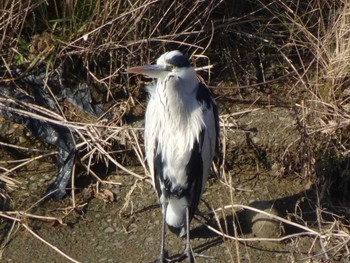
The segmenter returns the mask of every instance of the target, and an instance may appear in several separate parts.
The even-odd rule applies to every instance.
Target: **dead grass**
[[[73,79],[77,76],[102,93],[102,103],[113,104],[108,110],[114,114],[114,121],[107,122],[103,119],[83,122],[78,120],[79,116],[58,115],[36,105],[26,104],[27,108],[34,108],[39,114],[13,108],[8,109],[19,114],[64,126],[78,135],[77,148],[87,153],[80,160],[87,173],[103,184],[114,184],[119,183],[102,180],[89,167],[99,159],[107,164],[112,162],[116,167],[139,180],[145,180],[148,175],[144,162],[142,135],[142,128],[126,124],[124,118],[135,106],[144,107],[144,97],[133,85],[136,79],[131,79],[123,72],[126,67],[152,62],[163,50],[180,49],[188,54],[193,62],[212,83],[229,80],[234,82],[237,89],[230,87],[215,90],[217,97],[223,98],[234,93],[240,96],[253,95],[259,88],[262,94],[268,93],[266,87],[272,87],[283,97],[295,96],[299,125],[306,140],[316,142],[307,148],[307,176],[318,177],[314,164],[332,159],[331,165],[344,165],[342,182],[349,183],[343,174],[348,174],[350,109],[349,75],[350,61],[350,3],[343,1],[319,0],[315,1],[252,1],[245,5],[237,3],[237,8],[233,8],[227,1],[184,1],[161,2],[153,0],[120,1],[116,0],[96,1],[92,0],[52,1],[47,5],[46,1],[18,0],[1,2],[0,30],[2,34],[0,41],[0,50],[7,50],[0,54],[0,86],[18,82],[21,77],[14,74],[16,68],[23,68],[23,74],[45,70],[47,79],[51,77],[53,71],[59,72],[61,78]],[[311,236],[321,245],[324,258],[331,258],[336,250],[349,254],[349,232],[342,220],[336,219],[332,225],[320,220],[317,230],[270,214],[276,219],[304,230],[303,235]],[[31,162],[57,153],[51,151],[42,153],[40,148],[38,154],[31,158],[0,163],[0,180],[10,187],[16,187],[18,183],[13,175]],[[278,242],[300,238],[294,235],[271,239],[247,238],[227,235],[223,229],[212,229],[222,236],[235,242],[273,241]],[[126,148],[142,166],[142,174],[132,171],[115,155],[122,156]],[[229,129],[237,127],[233,116],[246,112],[233,113],[229,112],[221,115],[223,135]],[[25,221],[36,217],[27,215],[19,219],[9,212],[0,216],[18,223],[27,228]],[[222,180],[232,192],[231,177],[223,165],[220,172],[223,176]],[[337,175],[331,170],[333,177],[320,186],[324,194],[332,187]],[[223,207],[234,213],[237,208],[253,209],[233,202]],[[222,136],[224,160],[228,154],[227,138]],[[8,98],[0,96],[0,107],[8,107]],[[236,244],[231,253],[234,260],[241,252]],[[132,193],[132,188],[122,210],[127,210]],[[25,149],[20,145],[9,146],[33,153],[33,149]],[[293,83],[288,87],[278,84],[282,82]],[[220,219],[219,208],[212,212]],[[258,110],[259,106],[245,112]],[[74,190],[72,202],[75,207]]]
[[[348,125],[349,116],[348,111],[349,104],[348,97],[348,88],[350,48],[349,40],[350,28],[350,23],[349,16],[350,6],[348,2],[344,1],[339,1],[336,5],[330,1],[318,1],[307,6],[307,10],[296,10],[285,4],[281,4],[285,15],[284,20],[290,24],[290,42],[286,46],[288,49],[291,45],[298,53],[298,59],[301,66],[302,64],[302,71],[298,73],[298,78],[295,84],[296,88],[300,82],[309,92],[311,99],[307,100],[312,110],[317,113],[317,118],[315,123],[315,127],[327,130],[327,124],[324,120],[328,119],[330,129],[334,130],[334,123],[338,123],[338,128],[342,129]],[[303,56],[307,52],[307,57]]]

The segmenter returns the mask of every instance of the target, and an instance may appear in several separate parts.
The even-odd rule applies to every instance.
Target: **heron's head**
[[[191,65],[187,57],[180,52],[176,50],[174,51],[166,52],[158,58],[156,64],[152,65],[149,65],[134,67],[127,69],[127,72],[131,73],[142,74],[152,78],[154,78],[162,80],[166,78],[169,74],[178,76],[186,81],[197,82],[196,73],[194,69]]]

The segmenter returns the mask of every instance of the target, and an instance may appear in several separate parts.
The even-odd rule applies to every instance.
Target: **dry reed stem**
[[[51,151],[40,149],[31,148],[25,147],[18,145],[11,144],[3,142],[0,142],[0,146],[4,146],[9,147],[20,150],[25,151],[33,152],[37,152],[46,153],[51,152]],[[2,163],[8,163],[12,161],[0,161],[0,165]],[[15,160],[13,161],[17,161],[19,160]]]
[[[20,160],[16,160],[16,162],[12,162],[12,163],[16,163],[20,162],[21,163],[9,169],[4,167],[1,167],[0,165],[0,170],[4,170],[4,172],[2,173],[0,173],[0,181],[2,181],[7,184],[10,188],[17,187],[21,182],[13,178],[9,177],[9,175],[14,173],[21,168],[24,167],[30,163],[34,161],[49,157],[50,156],[57,154],[56,152],[51,152],[49,153],[37,156],[30,158]],[[5,163],[10,163],[8,162],[2,162]]]
[[[6,169],[4,173],[2,174],[0,174],[0,176],[4,176],[5,177],[9,174],[14,173],[14,172],[22,167],[23,167],[36,160],[38,160],[49,157],[50,156],[57,154],[56,152],[52,152],[50,153],[49,153],[41,155],[26,159],[22,160],[24,161],[18,165],[17,165],[10,169]],[[4,167],[3,169],[5,169]]]
[[[80,262],[76,260],[66,254],[58,248],[47,241],[34,232],[27,224],[22,224],[23,227],[31,234],[36,238],[57,252],[62,256],[74,263],[78,263]]]
[[[64,221],[63,223],[63,218],[54,217],[46,216],[42,216],[33,214],[23,211],[7,211],[5,212],[0,212],[0,217],[3,217],[9,219],[13,221],[20,222],[25,221],[25,219],[35,219],[43,221],[52,221],[57,222],[62,225],[65,225]]]

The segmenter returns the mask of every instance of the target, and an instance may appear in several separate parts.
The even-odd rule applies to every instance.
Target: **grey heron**
[[[190,223],[193,217],[204,189],[213,158],[218,147],[219,126],[217,105],[208,88],[198,80],[196,72],[187,58],[178,50],[165,53],[158,58],[156,64],[129,68],[126,72],[141,74],[156,79],[156,82],[147,87],[149,98],[145,116],[145,130],[144,134],[146,158],[154,185],[160,202],[163,216],[161,243],[160,262],[166,262],[165,247],[165,226],[181,237],[186,235],[186,243],[183,255],[188,257],[192,263],[194,259],[190,244]]]

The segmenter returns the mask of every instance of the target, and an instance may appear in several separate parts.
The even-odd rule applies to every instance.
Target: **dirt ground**
[[[332,249],[332,241],[327,248],[313,232],[303,233],[301,229],[246,209],[240,209],[240,205],[249,205],[281,217],[291,222],[295,222],[317,232],[317,184],[313,179],[297,174],[285,174],[281,166],[281,160],[299,156],[297,140],[301,137],[297,131],[292,109],[272,106],[251,109],[244,114],[237,116],[222,114],[222,134],[227,146],[225,160],[225,172],[219,176],[213,174],[209,180],[199,208],[199,213],[192,222],[191,241],[193,250],[210,258],[197,257],[196,262],[348,262],[349,258],[345,257],[341,250],[334,249],[333,258],[328,257],[323,251]],[[18,210],[32,214],[62,218],[62,222],[40,220],[27,217],[26,224],[37,236],[10,220],[1,220],[2,257],[0,261],[16,263],[23,262],[73,262],[59,253],[59,250],[78,262],[152,262],[158,257],[160,246],[161,216],[155,193],[148,180],[141,181],[118,170],[107,179],[122,184],[114,187],[93,184],[83,176],[77,179],[77,185],[83,189],[76,193],[74,210],[72,200],[69,196],[59,202],[50,201],[39,205],[35,204],[52,180],[56,172],[53,160],[47,158],[28,166],[14,177],[21,182],[21,188],[9,192],[10,200],[9,211],[13,206]],[[182,252],[184,241],[170,233],[166,234],[166,247],[171,258]],[[12,132],[22,140],[26,140],[24,131],[19,126]],[[240,104],[234,106],[228,105],[224,112],[239,110]],[[142,167],[129,167],[138,172],[143,172]],[[9,153],[3,151],[2,158],[10,158]],[[218,229],[217,234],[207,227]],[[330,226],[334,222],[329,216],[329,222]],[[231,236],[223,238],[222,233]],[[109,198],[112,192],[114,201]],[[284,239],[288,234],[293,237]],[[231,126],[226,125],[230,119]],[[39,237],[50,244],[44,243]]]

